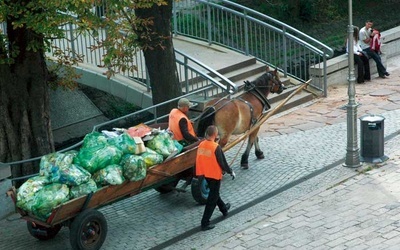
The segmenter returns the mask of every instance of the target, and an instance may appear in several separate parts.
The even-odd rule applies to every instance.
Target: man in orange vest
[[[189,144],[193,143],[199,140],[194,130],[192,123],[187,116],[191,104],[187,98],[181,98],[178,102],[178,108],[172,109],[169,115],[169,129],[173,134],[173,139],[178,141],[185,146]]]
[[[220,196],[220,190],[222,175],[226,172],[232,176],[232,179],[235,179],[235,173],[229,166],[221,147],[217,142],[218,130],[216,126],[212,125],[206,129],[205,136],[205,140],[200,143],[198,147],[196,159],[196,176],[204,176],[207,181],[209,189],[209,192],[205,208],[201,222],[201,228],[203,231],[213,229],[215,225],[210,224],[210,219],[216,206],[219,208],[224,217],[226,217],[231,206],[229,203],[224,203]]]

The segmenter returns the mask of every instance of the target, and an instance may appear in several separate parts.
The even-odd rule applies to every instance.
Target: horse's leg
[[[260,148],[259,143],[258,133],[259,129],[258,129],[253,132],[254,134],[254,142],[255,150],[255,154],[258,160],[259,159],[264,159],[264,155]]]
[[[259,144],[259,140],[258,136],[257,136],[254,143],[255,147],[255,154],[258,160],[259,159],[263,159],[265,158],[263,153],[260,148]]]
[[[251,137],[249,136],[246,149],[244,153],[242,154],[241,161],[241,166],[243,169],[247,169],[249,168],[248,163],[249,154],[252,147],[253,143],[251,140]]]

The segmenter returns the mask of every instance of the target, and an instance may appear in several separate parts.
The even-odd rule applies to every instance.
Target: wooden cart
[[[195,163],[198,143],[187,148],[180,154],[160,164],[150,167],[147,171],[146,177],[139,181],[126,181],[119,185],[111,185],[103,187],[95,192],[66,202],[56,207],[46,221],[41,220],[23,210],[16,208],[23,218],[27,221],[28,230],[31,235],[41,240],[45,240],[54,238],[63,225],[70,227],[70,243],[74,249],[96,249],[100,248],[106,238],[107,230],[107,223],[105,218],[102,213],[96,210],[97,208],[137,194],[149,189],[155,188],[164,193],[173,190],[181,177],[193,173],[193,167]],[[7,193],[15,203],[17,197],[16,190],[13,186]],[[203,194],[203,196],[194,198],[202,203],[206,201],[207,194]],[[191,193],[197,196],[201,190]],[[192,188],[198,188],[198,185],[192,185]],[[198,179],[194,182],[198,183]]]

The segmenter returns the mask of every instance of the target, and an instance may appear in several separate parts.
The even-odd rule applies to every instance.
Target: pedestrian
[[[222,176],[225,172],[231,175],[233,180],[236,176],[233,170],[229,166],[221,147],[217,142],[218,134],[218,130],[216,126],[212,125],[206,128],[205,139],[199,144],[197,152],[196,163],[196,176],[204,176],[207,182],[209,188],[209,192],[201,223],[201,228],[203,231],[212,229],[216,226],[210,223],[210,219],[217,205],[224,217],[226,217],[231,206],[230,203],[224,203],[220,196],[220,189]]]
[[[378,29],[373,29],[371,42],[370,44],[370,48],[380,55],[380,54],[382,54],[380,47],[381,49],[381,34]]]
[[[179,142],[184,146],[186,146],[195,142],[199,141],[199,139],[196,135],[193,124],[187,116],[191,105],[190,101],[186,98],[181,98],[178,102],[178,108],[172,109],[169,115],[169,119],[168,128],[173,134],[173,138]]]
[[[370,71],[369,60],[368,55],[364,52],[363,51],[359,44],[359,28],[355,26],[353,28],[353,47],[354,61],[357,65],[357,83],[363,83],[366,81],[370,81],[371,77],[370,76]],[[347,54],[349,51],[349,41],[347,41],[346,44],[346,48]]]
[[[379,77],[384,78],[390,75],[386,70],[387,69],[383,66],[382,61],[380,56],[376,51],[372,50],[370,46],[373,36],[373,31],[372,27],[373,23],[372,21],[368,20],[365,25],[359,32],[359,39],[360,45],[364,52],[375,61],[377,68],[379,76]]]

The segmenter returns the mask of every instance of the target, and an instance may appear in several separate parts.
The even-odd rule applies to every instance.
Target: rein
[[[249,106],[251,114],[251,125],[252,125],[256,122],[258,118],[254,118],[253,115],[253,108],[251,104],[240,97],[244,94],[244,93],[238,97],[231,99],[230,100],[230,95],[224,97],[219,99],[216,103],[209,107],[209,108],[213,107],[214,111],[207,115],[203,117],[199,116],[192,120],[195,121],[201,117],[203,119],[207,118],[214,114],[219,110],[221,109],[229,103],[236,99],[237,99],[245,103]],[[245,81],[245,90],[247,85],[248,86],[250,87],[245,93],[250,93],[257,98],[260,102],[263,108],[262,114],[263,113],[264,113],[271,108],[271,105],[269,101],[264,94],[261,93],[259,89],[262,88],[267,88],[272,89],[274,85],[260,86],[256,86],[255,84],[248,81]],[[224,100],[224,99],[228,99],[229,101],[220,106],[218,109],[215,108],[217,104]],[[272,80],[274,80],[271,72],[268,72],[268,77],[267,81]]]

